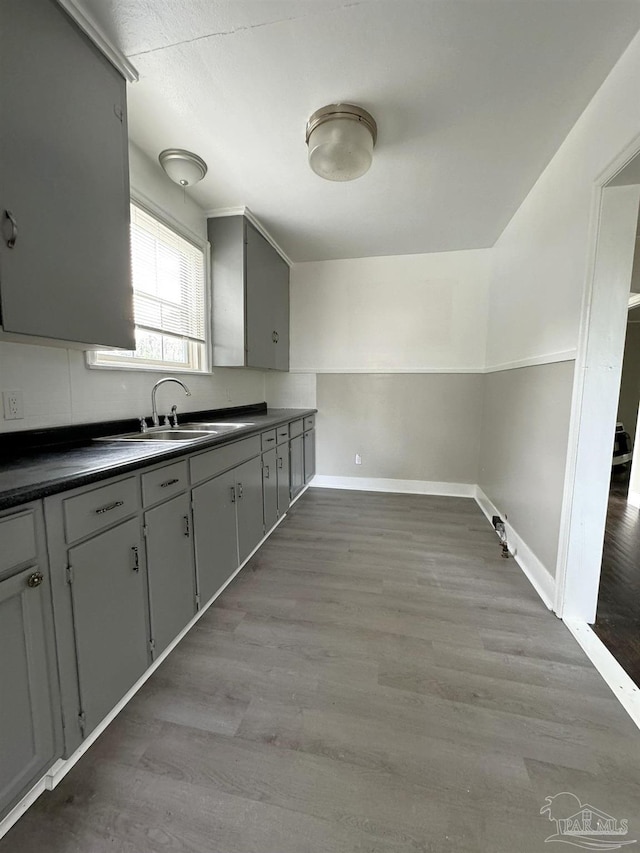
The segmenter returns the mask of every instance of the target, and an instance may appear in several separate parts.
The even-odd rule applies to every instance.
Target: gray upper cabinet
[[[82,344],[132,348],[134,344],[129,252],[129,191],[125,80],[53,0],[0,0],[0,220],[0,283],[1,317],[5,335],[15,334]]]
[[[213,326],[213,357],[215,366],[240,366],[287,371],[289,367],[289,267],[274,248],[245,216],[239,215],[208,219],[208,235],[212,249]]]
[[[51,609],[48,576],[34,565],[0,583],[0,709],[0,815],[17,800],[52,763],[57,754],[54,718],[57,697],[54,686],[55,665],[51,661],[54,640],[50,613]]]

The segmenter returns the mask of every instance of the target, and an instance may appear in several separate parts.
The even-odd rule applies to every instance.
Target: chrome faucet
[[[156,382],[152,390],[151,398],[152,404],[152,421],[154,426],[159,426],[160,424],[157,411],[156,398],[157,389],[163,384],[169,382],[174,382],[180,385],[185,392],[186,396],[191,396],[191,393],[187,385],[180,380],[172,377],[165,377]],[[177,424],[177,416],[175,421]]]

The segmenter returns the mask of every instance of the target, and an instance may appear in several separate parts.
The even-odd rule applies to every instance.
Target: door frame
[[[640,183],[615,185],[615,179],[640,152],[640,133],[601,173],[594,182],[591,208],[588,265],[582,303],[579,338],[576,357],[559,539],[554,610],[560,618],[594,623],[596,614],[614,435],[627,321],[629,293],[640,202]]]

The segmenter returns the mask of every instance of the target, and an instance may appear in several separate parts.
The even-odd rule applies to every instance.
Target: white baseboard
[[[505,525],[509,550],[512,555],[548,609],[552,610],[555,597],[555,581],[553,577],[535,554],[506,520]],[[480,487],[476,485],[475,494],[475,499],[490,523],[493,515],[502,515]]]
[[[640,690],[611,653],[587,623],[566,619],[565,623],[575,638],[636,725],[640,728]]]
[[[317,474],[309,485],[314,488],[344,489],[349,490],[431,495],[474,498],[476,488],[475,484],[414,480],[321,475]]]

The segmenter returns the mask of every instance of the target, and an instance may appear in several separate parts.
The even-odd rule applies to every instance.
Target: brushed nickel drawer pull
[[[124,501],[116,501],[112,503],[100,508],[96,509],[95,512],[97,514],[102,514],[110,511],[124,505]]]
[[[165,488],[180,482],[179,478],[174,478],[160,484],[160,488]]]
[[[266,442],[273,442],[275,439],[272,437],[270,437],[265,439]]]
[[[40,572],[35,572],[28,577],[27,581],[27,585],[31,588],[35,588],[41,585],[43,581],[44,575]]]

